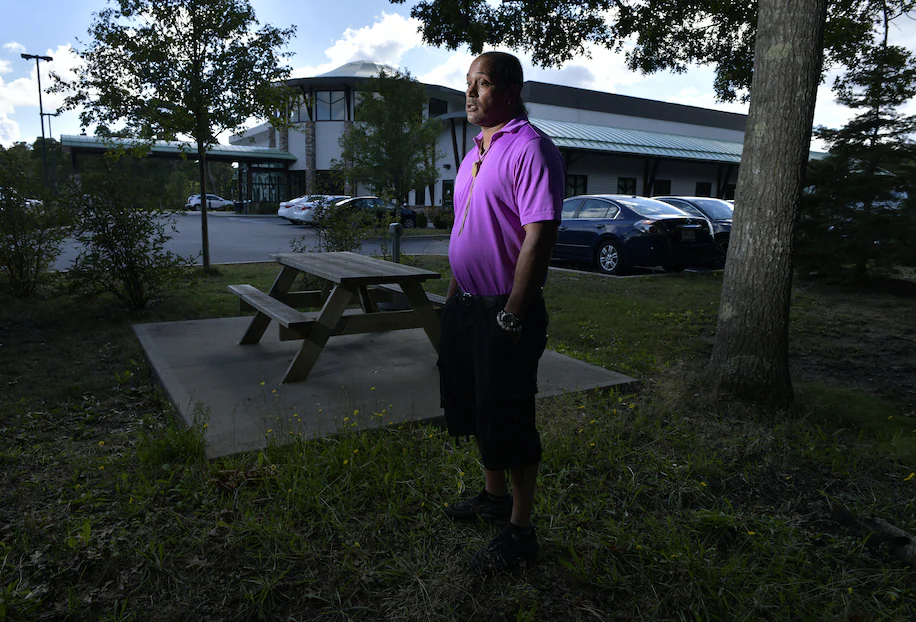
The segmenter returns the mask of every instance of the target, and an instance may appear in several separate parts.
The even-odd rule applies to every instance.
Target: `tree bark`
[[[207,174],[206,147],[200,142],[198,142],[198,154],[201,201],[200,205],[201,211],[202,254],[204,273],[210,272],[210,261],[208,231],[207,208]]]
[[[827,0],[760,0],[751,99],[737,188],[736,207],[721,297],[716,338],[709,369],[719,392],[748,400],[779,403],[791,401],[793,393],[788,360],[788,330],[791,284],[791,259],[793,232],[804,173],[808,159],[817,87],[820,79]]]

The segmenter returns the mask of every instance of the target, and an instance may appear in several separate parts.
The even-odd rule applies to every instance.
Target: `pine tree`
[[[838,103],[860,112],[841,129],[817,128],[815,134],[830,145],[828,156],[810,165],[807,182],[810,191],[803,199],[796,246],[799,267],[806,272],[824,273],[861,279],[891,272],[916,252],[916,215],[907,198],[914,196],[916,146],[910,137],[916,130],[916,117],[902,114],[899,108],[916,95],[916,58],[904,48],[887,44],[890,17],[886,13],[877,42],[862,49],[857,63],[834,83]]]

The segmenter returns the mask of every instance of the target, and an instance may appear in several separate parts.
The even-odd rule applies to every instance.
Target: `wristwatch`
[[[496,319],[498,326],[505,331],[512,334],[519,334],[522,330],[522,318],[514,313],[504,310],[500,310],[497,314]]]

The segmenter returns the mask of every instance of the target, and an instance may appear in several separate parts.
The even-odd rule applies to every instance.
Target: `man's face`
[[[515,115],[515,105],[510,103],[513,96],[512,90],[504,86],[495,84],[491,78],[493,71],[492,61],[487,56],[480,56],[472,62],[467,75],[466,110],[468,121],[473,124],[483,128],[493,127],[509,122]]]

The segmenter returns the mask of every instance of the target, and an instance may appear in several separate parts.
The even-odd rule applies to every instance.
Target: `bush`
[[[433,226],[437,229],[451,229],[454,222],[454,213],[451,209],[441,208],[435,211],[432,218]]]
[[[428,225],[428,219],[425,213],[419,210],[416,215],[416,228],[426,228]]]
[[[109,292],[133,310],[147,308],[161,293],[179,288],[187,278],[192,258],[185,259],[163,249],[168,237],[166,226],[174,227],[174,211],[150,207],[152,200],[120,173],[117,163],[112,163],[106,173],[84,177],[83,184],[73,184],[66,193],[72,205],[79,208],[75,237],[84,246],[70,268],[68,279],[73,290],[89,296]]]
[[[250,209],[249,213],[255,213],[261,215],[276,215],[279,209],[279,203],[273,202],[258,202],[253,212]]]
[[[290,241],[293,252],[305,252],[311,250],[321,252],[358,251],[361,247],[363,240],[374,232],[377,223],[375,215],[367,210],[357,210],[341,208],[336,208],[320,203],[316,206],[314,225],[318,230],[317,248],[311,249],[305,246],[306,236],[301,236]]]
[[[56,201],[47,196],[38,176],[28,160],[28,152],[24,146],[17,145],[7,150],[0,147],[0,270],[6,274],[13,293],[18,296],[26,297],[34,294],[60,254],[62,243],[69,233],[67,226],[70,220],[67,211]]]

